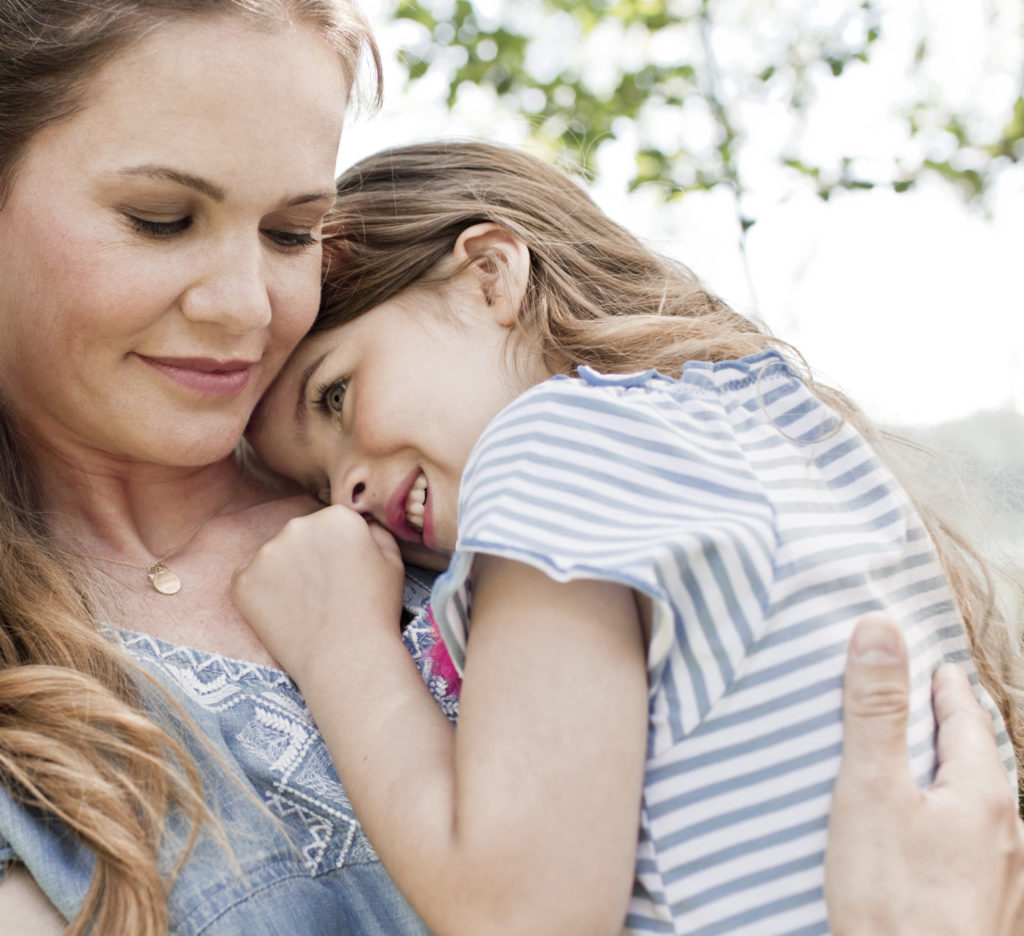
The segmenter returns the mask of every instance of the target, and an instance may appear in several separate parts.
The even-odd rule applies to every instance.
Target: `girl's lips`
[[[397,539],[412,543],[422,543],[430,548],[432,526],[430,522],[430,501],[428,496],[423,521],[423,531],[418,531],[409,524],[407,516],[407,502],[411,491],[418,478],[424,474],[418,466],[406,476],[387,502],[385,510],[386,526]]]
[[[220,360],[209,358],[185,358],[169,357],[157,358],[137,355],[148,365],[178,386],[200,395],[215,398],[227,398],[239,394],[248,384],[255,362],[237,359],[231,360]]]

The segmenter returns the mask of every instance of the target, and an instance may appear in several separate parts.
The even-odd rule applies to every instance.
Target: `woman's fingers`
[[[907,757],[907,727],[909,708],[909,685],[907,649],[898,626],[886,616],[876,613],[867,615],[858,622],[852,637],[844,680],[843,752],[839,778],[841,788],[851,783],[850,793],[859,797],[872,795],[875,785],[887,788],[894,783],[909,788],[912,784]]]
[[[841,765],[834,791],[826,859],[826,892],[831,930],[837,936],[913,936],[939,932],[953,936],[1020,936],[1024,931],[1024,826],[1018,817],[1007,774],[999,758],[990,716],[978,705],[966,676],[955,666],[941,667],[932,683],[938,727],[939,770],[932,788],[919,791],[910,775],[906,746],[909,683],[906,648],[899,627],[883,615],[869,615],[857,624],[849,650],[844,685],[844,739]]]
[[[969,682],[962,670],[953,664],[945,664],[936,671],[933,678],[933,703],[938,724],[937,751],[939,764],[935,786],[955,784],[966,789],[977,788],[991,776],[990,771],[980,769],[1000,760],[993,744],[995,734],[992,719],[977,703]],[[1006,776],[1000,768],[1000,779]]]

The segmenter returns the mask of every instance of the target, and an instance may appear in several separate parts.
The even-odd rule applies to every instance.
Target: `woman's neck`
[[[76,558],[81,583],[99,620],[129,630],[141,631],[171,642],[254,662],[274,664],[272,659],[230,601],[231,574],[289,519],[315,509],[315,502],[305,494],[289,497],[243,472],[234,458],[229,456],[209,466],[175,468],[142,464],[124,465],[98,461],[72,465],[65,459],[43,459],[35,466],[56,544]],[[162,591],[149,575],[155,562],[162,558],[178,583],[177,590]]]
[[[73,552],[101,550],[115,557],[137,558],[141,563],[149,554],[156,558],[171,549],[200,521],[235,506],[225,500],[243,484],[242,473],[233,455],[206,466],[172,466],[132,463],[101,457],[72,463],[68,459],[41,454],[34,466],[50,527],[58,543]]]

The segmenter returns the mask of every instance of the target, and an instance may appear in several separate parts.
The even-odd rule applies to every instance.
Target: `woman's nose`
[[[252,237],[242,237],[223,244],[208,254],[205,265],[181,297],[183,315],[191,321],[215,324],[233,334],[244,334],[269,326],[272,311],[262,250],[257,234]]]

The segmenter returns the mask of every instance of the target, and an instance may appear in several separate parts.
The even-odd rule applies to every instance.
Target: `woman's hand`
[[[932,788],[921,792],[912,780],[907,763],[906,738],[909,697],[906,647],[898,626],[882,615],[868,615],[857,625],[849,651],[844,690],[844,737],[842,762],[833,797],[826,862],[826,895],[832,932],[837,936],[1015,936],[1024,933],[1024,829],[1004,768],[997,753],[991,719],[977,704],[964,673],[950,663],[936,671],[932,685],[938,725],[938,771]]]
[[[343,506],[331,506],[312,514],[290,520],[275,537],[261,547],[248,565],[239,568],[232,578],[233,601],[277,661],[301,685],[320,662],[330,660],[333,650],[347,647],[362,636],[387,630],[398,637],[403,583],[403,566],[396,542],[386,529]]]

